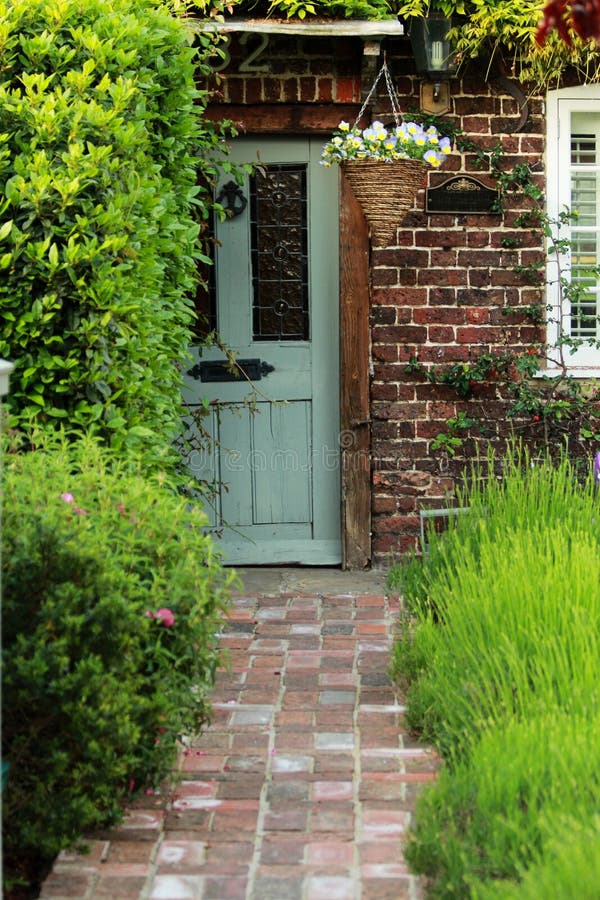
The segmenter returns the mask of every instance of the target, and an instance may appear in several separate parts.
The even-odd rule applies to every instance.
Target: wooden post
[[[364,569],[371,562],[371,441],[369,387],[369,353],[370,249],[368,227],[361,208],[344,176],[340,171],[340,395],[342,498],[342,564],[345,569]]]

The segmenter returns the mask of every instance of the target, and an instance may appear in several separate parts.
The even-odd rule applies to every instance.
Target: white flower
[[[322,153],[323,164],[329,167],[332,162],[342,163],[347,160],[358,159],[368,159],[386,161],[409,159],[421,160],[436,168],[440,166],[445,156],[451,152],[451,143],[449,138],[440,136],[434,126],[424,127],[417,122],[403,122],[388,130],[381,121],[375,120],[372,125],[362,130],[356,124],[351,126],[345,121],[340,122],[337,130],[323,148]]]

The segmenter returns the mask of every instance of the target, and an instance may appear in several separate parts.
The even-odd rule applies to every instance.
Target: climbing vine
[[[511,317],[525,318],[535,330],[536,338],[520,349],[503,349],[474,353],[468,361],[445,366],[425,366],[414,354],[405,368],[406,375],[424,376],[429,383],[452,387],[460,401],[470,401],[469,411],[463,410],[447,422],[446,429],[432,440],[431,449],[454,456],[467,439],[498,436],[499,420],[490,410],[489,401],[502,401],[509,429],[549,449],[566,441],[570,451],[590,455],[589,441],[600,442],[600,388],[569,374],[570,355],[586,344],[600,349],[600,341],[570,336],[562,327],[570,306],[582,307],[588,293],[584,283],[569,279],[568,266],[571,244],[566,234],[578,213],[565,209],[555,218],[549,217],[543,206],[544,198],[534,172],[526,162],[506,170],[503,144],[499,142],[488,155],[479,149],[477,156],[482,161],[486,159],[500,188],[499,212],[514,192],[525,198],[529,208],[516,219],[515,226],[535,235],[535,244],[546,247],[546,254],[527,264],[516,264],[511,268],[524,284],[539,287],[541,296],[545,286],[547,258],[555,262],[558,306],[541,302],[518,307],[506,306],[501,311],[508,325]],[[519,237],[507,237],[502,243],[505,248],[518,249]],[[585,274],[595,281],[600,277],[600,267],[591,265]],[[555,325],[559,338],[551,344],[545,329]],[[464,139],[462,146],[474,150],[473,142]],[[461,137],[456,135],[457,143],[461,146]]]

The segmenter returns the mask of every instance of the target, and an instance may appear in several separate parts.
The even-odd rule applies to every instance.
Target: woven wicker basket
[[[407,211],[412,208],[415,197],[424,180],[427,167],[423,161],[415,159],[388,161],[367,159],[343,161],[342,167],[356,198],[361,205],[371,231],[371,238],[374,244],[381,246],[388,246],[395,235],[396,228]]]

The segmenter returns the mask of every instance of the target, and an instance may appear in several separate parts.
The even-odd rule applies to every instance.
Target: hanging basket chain
[[[384,77],[386,88],[390,101],[395,123],[398,127],[403,119],[398,96],[393,84],[387,63],[385,52],[383,63],[367,96],[359,112],[354,125],[356,127],[364,114],[375,92],[380,79]]]

